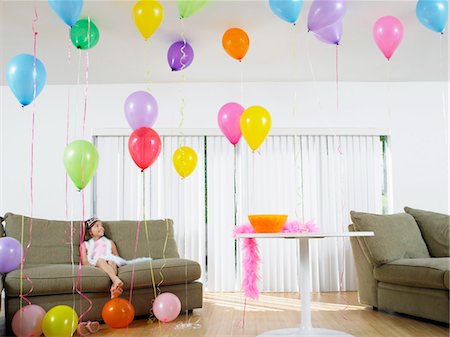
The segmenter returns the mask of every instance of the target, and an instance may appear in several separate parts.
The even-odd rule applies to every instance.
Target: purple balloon
[[[317,31],[313,31],[314,36],[321,41],[328,44],[334,44],[339,45],[343,32],[343,25],[342,21],[338,21],[334,24],[326,27],[322,29]]]
[[[308,22],[307,26],[309,31],[317,31],[335,23],[341,19],[344,15],[346,11],[346,4],[345,0],[313,0],[308,15]]]
[[[7,273],[12,271],[18,268],[20,264],[23,254],[23,250],[21,245],[19,241],[13,238],[9,237],[0,238],[0,273]]]
[[[168,51],[167,57],[169,65],[173,71],[179,71],[184,69],[188,67],[192,62],[194,57],[194,53],[192,48],[187,42],[181,41],[173,43],[170,47]]]
[[[124,110],[126,118],[131,128],[135,130],[142,127],[151,128],[155,122],[158,114],[158,105],[154,97],[149,93],[145,91],[137,91],[128,96],[125,102],[124,106]]]

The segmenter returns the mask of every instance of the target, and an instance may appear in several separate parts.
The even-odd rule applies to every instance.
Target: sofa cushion
[[[415,259],[402,259],[391,262],[374,269],[374,276],[378,281],[388,283],[421,288],[444,289],[449,289],[449,278],[450,258],[419,258]]]
[[[78,270],[78,265],[75,265],[73,271],[71,264],[48,264],[46,265],[35,265],[24,268],[23,273],[31,279],[33,284],[33,291],[28,296],[67,294],[72,294],[73,284],[77,280]],[[83,266],[81,271],[82,279],[82,286],[81,288],[83,293],[109,293],[111,282],[109,276],[99,268],[87,266]],[[8,296],[19,296],[20,292],[20,270],[16,270],[7,274],[5,280],[5,288]],[[26,294],[30,289],[31,284],[27,280],[23,280],[23,294]]]
[[[201,275],[201,271],[200,266],[197,262],[189,260],[177,258],[167,259],[152,260],[153,276],[155,280],[155,285],[157,285],[161,282],[160,286],[165,286],[179,284],[185,284],[186,280],[189,283],[199,279]],[[133,289],[139,289],[152,287],[152,276],[149,262],[141,262],[136,264],[135,263],[134,278],[134,282]],[[124,289],[126,290],[130,289],[133,265],[125,265],[127,266],[120,267],[118,276],[124,283]]]
[[[411,258],[429,258],[430,256],[418,226],[412,216],[405,213],[389,215],[381,215],[351,211],[351,216],[354,226],[357,231],[373,231],[375,236],[361,238],[367,248],[368,253],[368,257],[375,266],[390,262],[398,259]]]
[[[148,241],[147,241],[145,221],[140,221],[140,229],[136,257],[148,257],[150,252],[152,259],[159,259],[164,257],[169,258],[175,258],[179,257],[178,251],[174,237],[173,222],[170,218],[163,220],[147,220],[148,236]],[[137,227],[138,221],[121,220],[123,221],[102,221],[105,228],[105,235],[114,241],[117,247],[120,256],[125,259],[129,260],[134,258]]]
[[[0,237],[2,237],[6,234],[4,232],[3,221],[4,221],[3,217],[0,217]]]
[[[66,221],[62,221],[33,218],[32,227],[32,240],[25,261],[25,265],[40,264],[58,264],[71,263],[72,250],[70,239],[70,222]],[[29,241],[29,234],[30,218],[25,216],[10,213],[6,213],[4,218],[5,220],[5,229],[6,235],[21,241],[22,221],[24,228],[24,248]],[[73,238],[74,263],[78,263],[79,259],[79,237],[75,234]],[[80,224],[73,221],[73,225],[77,228]]]
[[[434,257],[450,257],[450,216],[443,214],[406,207],[404,209],[406,213],[412,215],[419,226],[421,232],[429,251],[430,255]]]

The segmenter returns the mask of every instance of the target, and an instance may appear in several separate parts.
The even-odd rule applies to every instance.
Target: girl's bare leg
[[[97,262],[96,266],[98,267],[107,273],[113,283],[111,290],[112,294],[116,289],[120,288],[121,289],[123,285],[123,281],[117,276],[117,267],[114,263],[114,267],[106,261],[100,258]]]

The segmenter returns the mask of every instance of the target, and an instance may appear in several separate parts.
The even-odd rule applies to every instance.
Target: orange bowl
[[[288,215],[282,214],[259,214],[257,215],[248,215],[248,218],[252,226],[257,233],[276,233],[281,232],[283,227],[286,222]]]

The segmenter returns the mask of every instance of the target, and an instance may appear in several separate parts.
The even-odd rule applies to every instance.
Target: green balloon
[[[70,33],[70,37],[73,44],[76,48],[84,50],[89,49],[93,47],[98,43],[99,37],[99,31],[96,25],[91,20],[89,23],[88,19],[79,19],[71,28]]]
[[[186,18],[191,16],[197,12],[205,6],[208,1],[209,0],[177,0],[177,4],[180,17],[182,18]]]
[[[64,165],[67,172],[76,187],[81,191],[89,182],[95,173],[97,169],[99,156],[97,151],[93,144],[84,140],[76,140],[69,144],[64,151]]]

